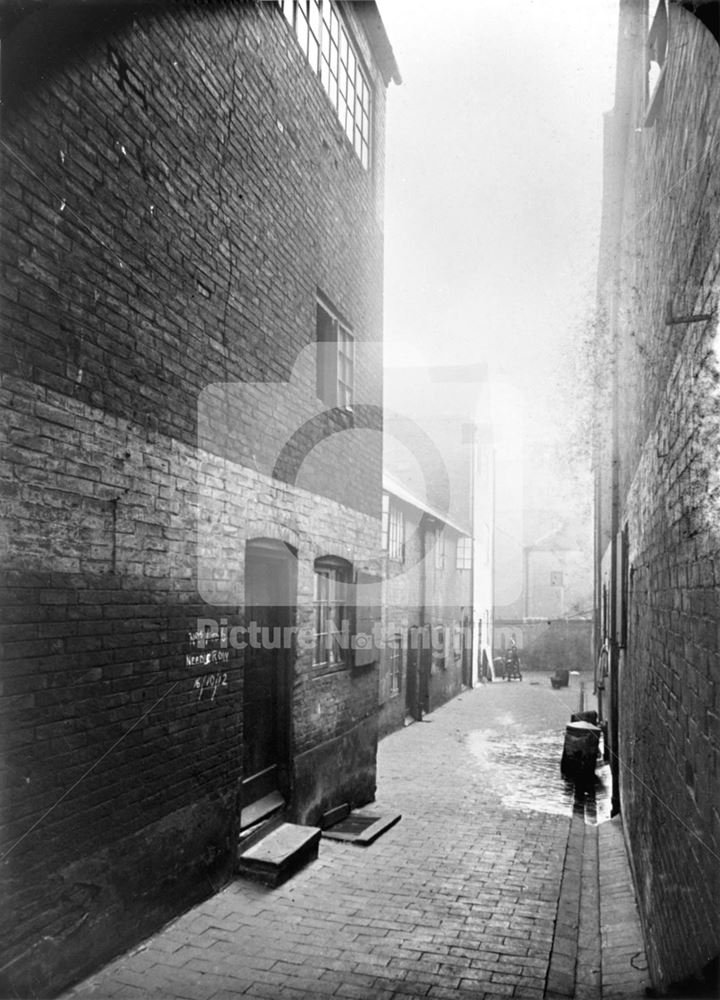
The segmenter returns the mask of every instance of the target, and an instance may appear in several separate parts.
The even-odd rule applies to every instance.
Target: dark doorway
[[[416,721],[421,719],[421,713],[419,699],[419,647],[419,630],[417,626],[412,626],[409,630],[409,635],[407,657],[405,690],[406,698],[406,716]]]
[[[245,586],[246,590],[245,610],[249,632],[244,664],[243,709],[243,759],[242,810],[275,792],[287,798],[289,791],[290,707],[294,645],[290,628],[295,622],[297,563],[294,551],[284,543],[262,539],[249,541],[246,546]]]
[[[430,677],[432,665],[432,657],[433,653],[432,642],[432,631],[430,626],[425,626],[422,630],[422,641],[419,653],[419,697],[421,712],[426,714],[430,712]]]
[[[472,639],[469,643],[467,638],[471,637],[471,619],[467,616],[463,616],[462,623],[459,630],[459,650],[461,658],[461,673],[463,686],[472,687]],[[479,668],[478,672],[480,676],[484,676],[484,671],[482,663],[481,644],[481,624],[478,633],[478,640],[477,644]]]
[[[423,713],[430,712],[430,701],[429,682],[432,660],[431,631],[429,626],[412,626],[409,631],[406,683],[406,714],[418,722],[422,719]]]

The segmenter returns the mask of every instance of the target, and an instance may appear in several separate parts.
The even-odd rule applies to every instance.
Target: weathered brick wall
[[[6,140],[18,154],[7,158],[5,253],[8,257],[6,371],[20,374],[31,371],[33,381],[118,416],[133,417],[185,443],[195,443],[197,394],[208,384],[227,381],[248,383],[248,405],[233,413],[232,441],[242,464],[263,467],[275,460],[275,442],[255,433],[275,416],[256,384],[289,380],[299,352],[315,337],[315,289],[323,291],[351,322],[357,339],[377,343],[381,334],[381,244],[374,209],[375,186],[382,180],[382,163],[374,173],[364,171],[345,138],[318,80],[310,73],[289,27],[272,3],[232,11],[229,5],[189,5],[183,16],[150,14],[115,27],[109,40],[104,20],[97,16],[97,38],[88,38],[39,85],[21,94],[20,62],[28,53],[10,37],[6,59]],[[327,476],[344,502],[377,513],[377,443],[367,439],[354,469],[367,457],[367,475]],[[358,372],[357,395],[363,401],[378,397],[378,358]],[[383,88],[376,75],[375,124],[382,133]],[[32,54],[41,64],[46,52]]]
[[[372,172],[364,172],[277,5],[219,3],[125,6],[118,15],[93,4],[79,15],[44,8],[22,19],[3,42],[3,219],[2,260],[4,456],[3,463],[3,700],[4,986],[25,995],[59,986],[164,921],[226,878],[232,862],[237,783],[242,774],[242,651],[230,650],[216,698],[197,694],[188,638],[199,618],[225,618],[229,626],[243,624],[242,565],[246,538],[271,535],[299,548],[298,622],[308,621],[313,558],[333,553],[370,568],[379,542],[380,435],[358,431],[352,461],[337,475],[338,448],[321,448],[303,466],[305,489],[270,478],[278,441],[266,429],[281,427],[286,440],[316,408],[313,366],[302,352],[314,339],[318,288],[349,318],[358,341],[377,342],[381,334],[382,241],[377,199],[382,187],[381,142]],[[305,653],[296,664],[293,709],[297,758],[332,750],[342,766],[342,739],[360,776],[359,797],[373,794],[376,672],[314,679]],[[202,453],[196,451],[198,398],[208,384],[241,382],[242,406],[222,411]],[[379,353],[372,348],[357,372],[359,396],[371,400],[379,379]],[[298,413],[267,389],[292,376],[308,394]],[[228,506],[223,538],[202,529],[216,490]],[[384,88],[355,23],[374,80],[374,131],[383,136]],[[298,811],[317,806],[310,788]],[[347,796],[345,773],[335,792]]]
[[[633,45],[634,79],[625,74],[626,97],[616,112],[618,127],[627,129],[628,151],[625,175],[621,242],[607,248],[617,261],[614,283],[618,312],[620,525],[627,526],[629,549],[627,645],[620,657],[619,700],[621,797],[645,929],[652,977],[662,987],[698,972],[720,948],[720,699],[720,486],[716,464],[720,437],[716,308],[720,289],[720,172],[716,153],[720,135],[720,48],[697,20],[673,4],[663,106],[655,125],[644,127],[642,90],[644,26],[639,21],[626,21],[626,45]],[[668,323],[668,308],[674,318],[714,313],[713,321]]]

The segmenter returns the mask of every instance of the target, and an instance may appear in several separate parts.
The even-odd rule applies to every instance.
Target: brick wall
[[[119,14],[92,4],[77,21],[65,10],[40,9],[20,20],[3,41],[3,109],[2,400],[6,414],[0,487],[3,499],[3,877],[3,987],[26,995],[54,990],[149,931],[227,879],[233,859],[237,785],[242,775],[242,651],[230,649],[215,698],[195,687],[209,672],[187,667],[188,637],[201,617],[242,625],[244,540],[263,535],[285,540],[298,549],[298,625],[309,622],[313,558],[341,554],[370,569],[379,545],[380,439],[368,430],[354,432],[352,463],[334,439],[302,464],[302,479],[271,477],[276,451],[317,408],[311,357],[318,289],[348,318],[357,341],[373,344],[381,338],[382,234],[379,222],[385,89],[351,8],[347,12],[372,77],[376,142],[373,170],[363,170],[277,5],[217,3],[125,6]],[[293,695],[296,815],[306,817],[350,795],[366,802],[374,790],[376,671],[315,678],[307,651],[295,663]],[[232,387],[198,450],[198,408],[209,385]],[[370,403],[380,378],[379,351],[369,346],[357,368],[358,395]],[[306,782],[315,755],[324,764],[322,794]],[[289,379],[297,390],[291,406],[279,385]]]
[[[672,4],[663,106],[653,126],[644,121],[643,47],[647,26],[638,7],[623,6],[618,97],[609,149],[623,180],[605,194],[620,211],[620,224],[605,245],[603,293],[618,339],[618,528],[628,531],[627,640],[618,655],[620,789],[653,980],[661,988],[696,974],[719,953],[720,848],[720,544],[717,463],[720,428],[718,399],[717,304],[720,287],[720,227],[717,214],[720,179],[716,150],[720,137],[719,47],[711,35],[692,15]],[[611,486],[602,484],[600,524],[612,508]],[[668,322],[668,315],[678,318],[714,314],[712,321]]]

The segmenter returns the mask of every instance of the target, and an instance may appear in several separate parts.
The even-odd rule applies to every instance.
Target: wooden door
[[[406,715],[411,718],[417,720],[421,718],[418,687],[419,654],[417,645],[418,637],[418,628],[414,626],[409,629],[409,638],[406,665],[405,691],[406,697]]]
[[[294,622],[296,582],[296,558],[285,544],[264,540],[247,543],[245,579],[248,646],[245,651],[243,697],[243,809],[277,790],[285,795],[288,785],[291,673],[294,650],[289,628]]]

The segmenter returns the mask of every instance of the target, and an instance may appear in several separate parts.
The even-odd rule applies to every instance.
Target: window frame
[[[404,644],[402,640],[402,634],[398,632],[393,635],[389,649],[388,666],[389,688],[389,698],[399,697],[402,691],[402,680],[403,664]]]
[[[472,539],[468,536],[464,535],[460,535],[457,540],[456,551],[456,570],[461,571],[470,571],[472,568]]]
[[[351,564],[342,558],[333,556],[322,556],[314,560],[313,568],[313,667],[322,667],[329,670],[346,668],[350,663],[350,632],[352,613],[352,604],[349,599],[351,595],[350,589],[353,582],[353,569]],[[336,648],[329,640],[330,632],[329,623],[334,620],[335,635],[343,637],[344,645]],[[325,595],[321,593],[320,580],[328,581]],[[321,649],[321,637],[325,637],[324,649]]]
[[[447,644],[448,630],[444,621],[431,626],[432,633],[431,644],[431,658],[433,667],[441,669],[446,669],[447,659]]]
[[[387,493],[383,493],[382,506],[382,546],[389,559],[400,562],[404,562],[405,558],[406,523],[405,513],[393,496]]]
[[[316,377],[316,394],[325,405],[352,411],[355,392],[355,340],[352,329],[328,303],[318,297],[316,301],[316,336],[317,354]]]
[[[370,171],[372,149],[373,91],[370,82],[371,78],[352,32],[337,4],[330,0],[276,0],[292,30],[309,65],[319,80],[346,137],[365,171]]]

